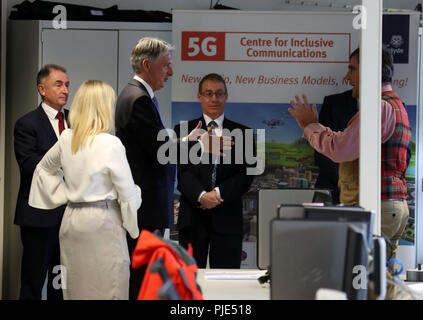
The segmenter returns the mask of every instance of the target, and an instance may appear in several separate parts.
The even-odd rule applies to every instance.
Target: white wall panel
[[[109,84],[117,91],[117,43],[118,32],[110,30],[79,30],[43,29],[42,60],[42,65],[53,63],[66,67],[70,82],[70,91],[67,108],[70,109],[73,98],[80,85],[86,80],[101,80]]]

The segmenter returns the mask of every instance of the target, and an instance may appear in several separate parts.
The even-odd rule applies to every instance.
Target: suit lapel
[[[37,109],[37,113],[38,112],[41,125],[43,128],[47,128],[44,131],[52,145],[57,141],[57,137],[55,132],[47,115],[44,111],[41,105],[41,103]]]
[[[225,116],[222,124],[222,126],[225,130],[225,128],[231,130],[233,129],[233,127],[230,122]]]
[[[69,110],[65,109],[62,110],[64,110],[64,114],[65,120],[67,124],[67,127],[70,128],[71,128],[69,120]]]
[[[205,121],[204,117],[200,117],[200,118],[196,120],[195,126],[192,128],[196,128],[195,127],[198,123],[198,121],[201,121],[202,123],[202,127],[200,128],[206,131],[207,131],[206,119]]]

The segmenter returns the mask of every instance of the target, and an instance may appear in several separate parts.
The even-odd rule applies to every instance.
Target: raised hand
[[[199,121],[196,127],[191,131],[187,137],[187,140],[191,141],[195,141],[198,140],[201,135],[201,131],[202,123],[203,122]]]
[[[314,103],[311,109],[309,103],[305,94],[303,94],[302,97],[304,102],[303,103],[297,94],[295,97],[297,104],[292,99],[290,102],[292,108],[287,108],[290,113],[296,120],[298,124],[303,130],[309,124],[318,122],[318,114],[317,109]]]
[[[220,136],[212,135],[212,131],[214,128],[213,124],[206,133],[205,131],[200,137],[200,140],[203,142],[204,146],[204,151],[210,153],[216,154],[224,157],[226,155],[220,151],[226,150],[230,150],[234,144],[234,143],[231,138],[232,137],[224,136]]]

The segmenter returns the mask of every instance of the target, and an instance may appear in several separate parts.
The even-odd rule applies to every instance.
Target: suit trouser
[[[129,300],[137,300],[143,279],[145,273],[147,268],[147,264],[137,269],[133,269],[131,264],[130,272],[129,287]],[[131,263],[132,261],[132,254],[138,242],[138,238],[136,239],[131,238],[127,232],[127,240]],[[142,230],[147,230],[151,232],[156,232],[156,234],[162,237],[164,236],[164,229],[144,228],[139,230],[141,235]]]
[[[387,237],[391,242],[386,244],[386,259],[394,258],[396,256],[399,240],[401,237],[407,224],[409,215],[409,211],[408,206],[406,200],[397,199],[393,200],[381,200],[381,230],[383,235]]]
[[[47,300],[63,300],[63,297],[61,288],[55,289],[53,285],[54,278],[60,275],[60,271],[52,269],[57,265],[60,265],[60,257],[59,234],[60,225],[53,227],[39,227],[21,226],[20,229],[23,251],[21,270],[21,279],[20,300],[41,300],[42,296],[42,290],[48,272],[47,295]]]
[[[199,268],[207,268],[207,259],[209,256],[209,264],[210,268],[229,269],[239,269],[241,264],[242,246],[242,234],[224,234],[214,231],[210,223],[206,225],[197,225],[179,230],[179,241],[180,245],[187,249],[188,247],[188,243],[191,243],[193,250],[193,255]]]

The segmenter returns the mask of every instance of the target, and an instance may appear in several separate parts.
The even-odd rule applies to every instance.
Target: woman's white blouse
[[[124,147],[118,137],[104,133],[94,136],[93,140],[89,138],[84,148],[75,154],[71,152],[72,129],[66,129],[62,133],[58,141],[46,154],[37,166],[33,176],[29,200],[30,206],[42,209],[52,209],[69,202],[93,202],[103,200],[112,200],[117,199],[120,203],[123,225],[133,239],[139,236],[137,221],[137,210],[141,204],[141,190],[134,182],[126,156]]]

